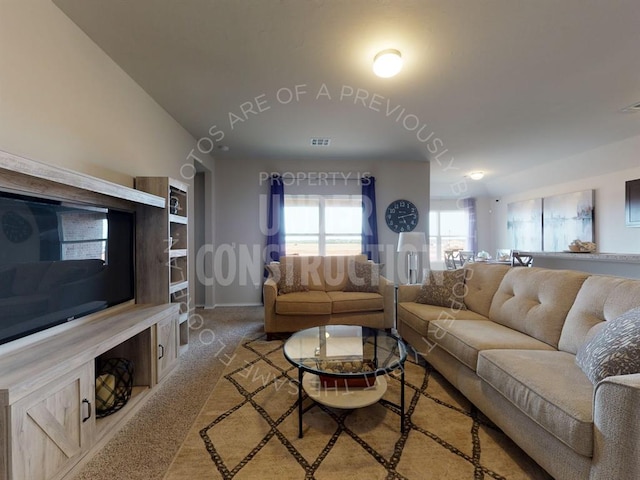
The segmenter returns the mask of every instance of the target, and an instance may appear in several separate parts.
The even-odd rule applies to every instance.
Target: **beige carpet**
[[[164,480],[219,479],[448,479],[546,479],[551,478],[474,408],[436,372],[411,362],[406,362],[408,429],[401,435],[398,409],[384,402],[357,410],[339,410],[317,405],[307,398],[304,403],[306,410],[303,418],[304,438],[298,439],[297,389],[294,383],[298,372],[283,358],[281,341],[267,341],[261,337],[242,343],[234,353],[218,360],[228,365],[193,425],[168,470]],[[388,377],[389,388],[383,399],[399,404],[400,381],[395,377]]]

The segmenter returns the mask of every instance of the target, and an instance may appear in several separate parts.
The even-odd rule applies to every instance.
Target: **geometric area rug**
[[[393,373],[387,377],[388,389],[382,401],[364,408],[348,410],[330,408],[316,403],[303,394],[303,439],[298,438],[297,371],[283,356],[281,340],[268,341],[261,337],[243,341],[233,355],[216,357],[213,361],[225,362],[226,368],[185,439],[165,476],[165,480],[217,479],[314,479],[318,480],[349,479],[508,479],[534,479],[547,480],[551,478],[440,375],[428,365],[407,360],[405,364],[406,426],[404,434],[400,430],[399,410],[391,404],[400,404],[400,380]],[[348,395],[344,390],[335,394]]]

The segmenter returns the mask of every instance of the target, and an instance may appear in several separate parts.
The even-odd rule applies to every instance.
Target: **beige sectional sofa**
[[[510,267],[477,263],[465,266],[464,287],[464,310],[453,304],[447,307],[416,303],[421,285],[400,286],[398,292],[397,326],[401,336],[539,464],[556,479],[586,480],[640,479],[640,374],[609,376],[594,385],[576,362],[576,354],[606,323],[640,305],[640,281],[573,271]]]
[[[263,296],[265,315],[265,330],[267,334],[290,332],[321,325],[334,324],[347,324],[367,326],[377,328],[393,328],[393,314],[385,316],[384,312],[389,309],[393,312],[394,304],[386,305],[383,293],[388,286],[394,286],[376,270],[378,266],[367,261],[366,255],[350,256],[286,256],[281,258],[279,264],[270,267],[282,266],[283,275],[279,279],[273,273],[273,268],[263,287]],[[289,272],[291,278],[287,278],[284,272]],[[364,273],[372,273],[371,279]]]

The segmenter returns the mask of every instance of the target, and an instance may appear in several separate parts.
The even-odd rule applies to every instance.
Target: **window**
[[[466,250],[469,242],[469,218],[468,211],[464,209],[459,209],[455,210],[434,210],[430,211],[429,223],[430,241],[430,260],[433,262],[444,262],[443,254],[444,250]]]
[[[62,260],[74,260],[99,258],[106,262],[107,238],[108,224],[106,211],[94,211],[88,210],[83,212],[73,211],[58,213],[59,220],[61,257]]]
[[[329,196],[307,195],[285,195],[285,239],[287,255],[338,255],[357,254],[361,253],[362,209],[361,195],[341,195]]]

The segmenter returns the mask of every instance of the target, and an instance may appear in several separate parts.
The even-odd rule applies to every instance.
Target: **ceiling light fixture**
[[[388,49],[380,52],[374,56],[373,70],[376,75],[383,78],[387,78],[395,76],[401,70],[403,62],[400,51],[393,49]]]
[[[472,172],[468,175],[471,179],[475,180],[479,180],[483,178],[484,176],[484,172],[482,171],[474,171],[476,172]]]

